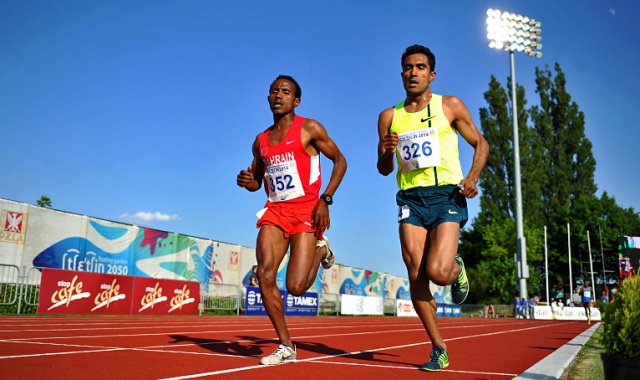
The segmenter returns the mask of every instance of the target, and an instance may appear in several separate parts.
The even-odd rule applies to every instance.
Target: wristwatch
[[[319,197],[328,205],[332,205],[333,203],[333,198],[331,195],[327,194],[323,194]]]

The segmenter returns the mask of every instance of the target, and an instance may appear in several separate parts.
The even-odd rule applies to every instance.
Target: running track
[[[428,357],[431,347],[419,319],[395,317],[288,317],[287,321],[293,341],[297,344],[298,360],[294,363],[277,366],[260,366],[259,357],[269,354],[277,347],[274,330],[266,317],[207,316],[195,317],[130,317],[96,316],[88,317],[66,316],[9,316],[0,318],[0,379],[91,379],[236,379],[240,378],[297,380],[344,379],[412,379],[419,378],[444,379],[512,379],[580,334],[590,326],[583,322],[466,318],[439,318],[441,332],[448,346],[451,365],[438,374],[419,371],[419,367]]]

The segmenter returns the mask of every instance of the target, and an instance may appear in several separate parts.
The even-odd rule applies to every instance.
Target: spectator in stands
[[[271,83],[267,99],[273,118],[273,125],[257,135],[252,145],[253,160],[247,169],[241,170],[236,180],[238,186],[254,192],[261,188],[263,181],[268,198],[264,208],[258,214],[259,219],[256,225],[259,229],[256,246],[257,272],[262,299],[267,313],[279,338],[279,346],[274,353],[261,359],[260,364],[273,365],[296,361],[296,349],[291,339],[284,317],[285,306],[276,282],[278,268],[289,250],[289,259],[286,277],[286,286],[289,293],[295,296],[303,295],[315,281],[320,263],[326,269],[332,266],[335,259],[324,233],[330,226],[329,207],[347,169],[346,159],[323,125],[316,120],[299,117],[295,113],[295,108],[301,103],[301,88],[294,78],[281,74]],[[325,191],[320,195],[323,174],[320,165],[321,154],[332,162],[333,166]]]
[[[513,307],[515,318],[519,319],[522,318],[522,309],[521,311],[522,305],[520,301],[520,296],[516,295],[514,297],[514,305]]]
[[[534,317],[534,306],[536,306],[538,302],[537,301],[536,297],[535,295],[530,298],[530,299],[527,306],[528,308],[528,318],[533,319]]]
[[[560,301],[553,298],[552,297],[552,301],[550,305],[552,309],[552,312],[555,313],[556,311],[556,310],[560,308],[559,304],[557,303]]]
[[[249,285],[251,286],[258,287],[259,285],[257,274],[257,265],[254,265],[252,268],[252,272],[250,276]]]
[[[563,298],[564,300],[564,287],[562,283],[562,282],[559,281],[556,285],[554,289],[554,298],[562,300]]]
[[[527,297],[521,297],[519,301],[520,307],[519,306],[520,311],[521,319],[528,319],[528,302],[526,298]]]
[[[606,291],[607,290],[603,291],[601,297],[600,295],[599,301],[604,302],[602,303],[608,304],[609,302],[609,298]]]

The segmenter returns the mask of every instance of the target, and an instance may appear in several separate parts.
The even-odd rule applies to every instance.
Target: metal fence
[[[19,267],[12,265],[0,265],[0,305],[10,305],[15,304],[17,300],[19,291]]]
[[[461,317],[474,317],[489,318],[493,316],[487,314],[487,309],[488,305],[466,304],[461,304]],[[493,305],[494,310],[493,318],[515,317],[512,305],[498,304],[500,305]]]
[[[339,315],[340,307],[340,295],[332,293],[323,293],[319,295],[318,308],[318,315]]]
[[[14,313],[18,314],[25,313],[34,313],[37,309],[40,287],[41,268],[36,267],[32,267],[27,270],[25,266],[21,269],[14,265],[0,264],[0,302],[1,312],[6,313]]]
[[[40,289],[40,281],[42,268],[34,267],[20,269],[16,265],[0,264],[0,313],[12,314],[35,313],[37,309]],[[211,282],[201,286],[199,314],[225,313],[239,315],[244,312],[246,291],[244,287],[228,284],[218,284]],[[341,298],[339,294],[327,293],[319,294],[318,309],[318,315],[340,315],[341,305]],[[460,314],[464,317],[487,317],[487,305],[474,305],[462,304]],[[513,305],[494,305],[494,317],[514,317]],[[397,316],[396,299],[387,297],[383,302],[383,315]]]
[[[201,292],[200,297],[201,299],[199,311],[201,316],[205,312],[213,312],[222,310],[227,311],[235,311],[236,315],[239,315],[243,304],[243,293],[238,286],[229,284],[217,284],[211,282],[201,286]]]

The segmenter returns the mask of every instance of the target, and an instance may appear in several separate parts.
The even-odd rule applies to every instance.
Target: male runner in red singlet
[[[274,124],[258,135],[252,146],[253,160],[248,169],[240,172],[237,177],[237,185],[253,192],[259,190],[263,181],[268,199],[264,209],[259,212],[257,245],[256,252],[258,267],[257,273],[264,306],[281,343],[274,353],[261,359],[260,364],[272,365],[295,361],[296,350],[288,331],[284,316],[284,306],[276,281],[277,271],[289,247],[290,257],[287,270],[286,283],[288,292],[296,296],[304,294],[314,282],[321,262],[326,270],[333,264],[335,257],[322,233],[330,227],[329,207],[333,202],[333,196],[341,182],[347,169],[347,162],[337,146],[329,136],[324,126],[317,121],[296,116],[295,109],[301,102],[301,88],[291,76],[279,75],[271,85],[268,100],[274,119]],[[328,185],[320,197],[321,181],[320,152],[334,163]]]

